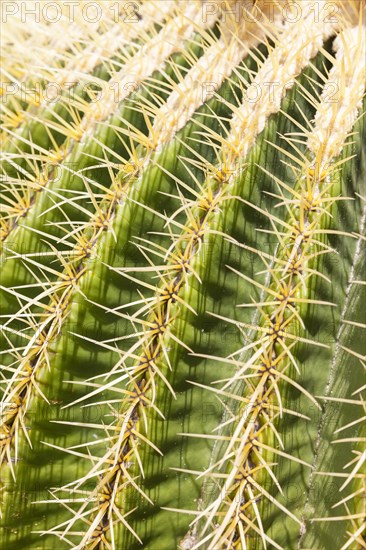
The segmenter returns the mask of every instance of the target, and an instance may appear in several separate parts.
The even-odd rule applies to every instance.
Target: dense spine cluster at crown
[[[22,178],[14,178],[14,192],[9,205],[15,205],[15,212],[6,219],[2,231],[2,239],[9,238],[12,229],[16,228],[18,220],[27,215],[36,198],[36,194],[57,178],[59,165],[67,165],[71,161],[75,164],[73,150],[77,144],[90,138],[96,123],[110,118],[116,106],[134,90],[138,82],[152,75],[176,48],[178,44],[169,44],[167,51],[158,51],[156,65],[150,60],[145,70],[135,70],[142,61],[147,59],[146,53],[155,43],[155,48],[164,42],[155,27],[172,13],[173,17],[170,31],[175,32],[184,41],[184,31],[190,36],[192,29],[186,30],[184,21],[180,20],[178,14],[174,17],[174,5],[169,2],[164,2],[163,8],[157,11],[155,2],[147,2],[141,9],[141,20],[138,25],[118,24],[117,28],[124,38],[124,51],[117,63],[123,67],[105,83],[98,77],[97,82],[100,96],[89,102],[78,96],[77,89],[73,95],[73,101],[67,106],[69,110],[69,118],[62,118],[59,114],[54,113],[56,120],[49,120],[49,112],[53,105],[51,97],[51,108],[47,98],[39,106],[36,98],[37,114],[32,104],[23,116],[35,127],[42,121],[45,125],[49,138],[49,148],[30,143],[39,154],[43,171],[34,161],[28,165],[22,176],[30,179],[29,185],[23,183]],[[49,77],[57,92],[60,85],[67,90],[71,82],[79,79],[80,74],[85,75],[86,89],[88,85],[88,75],[103,59],[103,52],[95,44],[96,51],[90,51],[91,47],[87,47],[88,51],[81,51],[78,62],[70,62],[71,67],[66,66],[55,76]],[[7,130],[10,149],[8,156],[13,168],[20,153],[14,153],[13,138],[20,140],[17,150],[24,143],[28,144],[29,129],[26,125],[23,132],[16,134],[11,130]],[[60,146],[52,133],[61,133],[66,139]],[[114,36],[113,45],[117,48],[122,46]],[[105,34],[100,36],[106,41]],[[25,188],[24,197],[20,196]],[[90,82],[95,83],[95,76]],[[127,47],[133,51],[128,52]],[[113,51],[108,54],[113,56]],[[5,156],[7,150],[5,145]]]
[[[55,36],[46,20],[26,30],[19,17],[9,18],[3,52],[12,60],[3,67],[4,90],[17,90],[2,102],[3,128],[1,234],[3,249],[1,383],[0,435],[1,509],[5,544],[28,544],[31,549],[54,543],[82,550],[117,550],[142,544],[177,544],[182,550],[209,549],[284,548],[269,517],[290,523],[287,545],[309,544],[314,525],[341,520],[345,526],[340,549],[364,547],[364,513],[356,501],[364,492],[364,439],[353,431],[361,425],[365,408],[360,372],[355,373],[355,384],[332,391],[336,369],[354,360],[365,366],[365,355],[352,342],[365,323],[352,315],[351,298],[358,293],[365,216],[346,231],[336,216],[338,205],[351,199],[362,202],[357,181],[347,197],[344,168],[353,162],[349,149],[361,114],[365,87],[365,29],[360,2],[336,3],[335,16],[325,1],[288,2],[179,0],[130,2],[97,2],[104,17],[90,26],[79,16],[68,26],[64,14]],[[56,480],[33,506],[40,508],[34,528],[8,526],[13,488],[23,481],[28,488],[41,479],[32,463],[28,481],[23,478],[33,455],[39,458],[41,471],[55,471]],[[284,443],[281,434],[292,429],[292,419],[310,420],[305,411],[297,411],[287,404],[287,392],[296,391],[322,414],[311,460]],[[232,352],[200,353],[194,348],[192,334],[203,315],[235,328],[245,339]],[[336,399],[345,404],[344,421],[332,443],[337,461],[337,443],[354,445],[343,473],[324,468],[321,435],[327,428],[327,405]],[[186,417],[200,395],[214,395],[229,413],[210,434],[196,417],[187,432],[171,412],[187,390]],[[211,261],[213,272],[224,269],[248,303],[229,297],[245,314],[225,310],[225,296],[218,296],[215,312],[204,310],[209,290],[203,281]],[[312,509],[311,489],[317,476],[343,476],[336,516]],[[334,282],[325,262],[335,254],[332,238],[344,246],[350,281],[339,303],[317,288]],[[313,356],[325,349],[330,359],[329,381],[320,397],[302,379],[301,352]],[[307,492],[301,515],[285,502],[278,472],[280,461],[293,465]],[[206,246],[215,240],[257,258],[261,271],[216,265]],[[240,208],[261,235],[276,242],[271,252],[237,239],[227,219],[233,209]],[[333,331],[335,344],[312,337],[309,310],[339,308],[338,325]],[[176,387],[184,357],[194,357],[222,375],[212,385],[192,376]],[[193,490],[190,510],[180,504],[181,495],[172,495],[171,471],[196,479],[184,486]],[[191,468],[180,452],[198,439],[207,443],[204,469]],[[37,48],[51,43],[54,62],[46,50],[35,63],[20,55],[38,28]],[[173,465],[158,429],[173,426],[177,455]],[[256,193],[272,197],[271,210],[251,198],[246,177],[254,169]],[[20,92],[52,84],[61,91],[58,99]],[[159,515],[179,522],[166,539],[159,531]],[[163,493],[168,485],[168,506],[152,488],[160,475]],[[97,421],[85,421],[83,414],[94,407],[103,413]],[[260,157],[260,146],[282,162],[280,167]],[[113,337],[104,337],[103,319],[113,319]],[[93,319],[101,334],[83,328],[83,319]],[[295,90],[302,99],[295,106],[285,102]],[[11,55],[13,33],[20,41]],[[283,117],[285,134],[274,124]],[[291,175],[288,182],[282,175],[284,165]],[[64,405],[54,417],[54,403]],[[203,300],[191,301],[197,290]],[[46,457],[55,456],[54,468]],[[216,491],[206,492],[212,482]]]

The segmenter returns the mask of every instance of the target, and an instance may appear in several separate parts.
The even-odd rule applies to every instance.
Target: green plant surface
[[[23,81],[25,87],[59,82],[62,92],[58,102],[32,101],[14,95],[3,102],[2,205],[1,311],[0,549],[156,550],[237,549],[357,550],[365,548],[364,370],[365,366],[364,234],[366,218],[363,184],[366,172],[364,141],[365,33],[362,2],[273,2],[146,0],[137,3],[119,2],[117,21],[113,2],[100,3],[104,18],[90,26],[79,20],[83,2],[77,8],[80,38],[71,38],[54,62],[45,54],[38,67],[26,54],[22,63],[18,52],[29,47],[28,36],[44,28],[45,41],[50,40],[47,21],[42,21],[26,30],[13,17],[6,26],[4,54],[9,60],[10,33],[16,32],[21,44],[4,67],[4,83]]]

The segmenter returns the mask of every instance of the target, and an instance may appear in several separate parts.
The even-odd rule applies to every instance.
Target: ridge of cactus
[[[339,155],[347,135],[353,127],[358,111],[353,107],[362,101],[365,68],[363,64],[364,46],[360,38],[361,28],[357,27],[340,35],[336,38],[340,52],[329,75],[329,81],[338,83],[338,89],[344,90],[344,102],[339,101],[333,104],[333,114],[322,117],[324,105],[320,99],[313,129],[303,128],[303,134],[313,159],[296,158],[296,164],[300,166],[299,183],[291,192],[292,198],[287,201],[282,191],[287,188],[286,182],[276,181],[280,195],[275,195],[288,210],[287,219],[283,220],[253,204],[251,206],[270,219],[273,228],[270,232],[276,236],[279,242],[275,257],[271,264],[264,258],[264,263],[268,270],[268,282],[264,285],[248,278],[245,274],[236,272],[238,276],[260,288],[262,292],[261,300],[243,305],[257,308],[262,321],[257,325],[240,323],[230,318],[222,318],[228,322],[233,322],[243,329],[255,330],[258,336],[229,357],[242,357],[243,353],[253,350],[244,360],[235,361],[239,370],[219,389],[207,388],[219,394],[230,395],[229,389],[244,378],[259,378],[256,383],[248,382],[250,398],[236,397],[245,407],[232,435],[223,437],[223,441],[228,441],[224,457],[200,476],[212,476],[214,467],[221,470],[224,463],[230,463],[224,483],[216,501],[200,512],[195,521],[205,520],[203,534],[208,530],[218,512],[224,508],[224,518],[212,533],[201,540],[197,547],[209,541],[210,549],[241,536],[241,543],[245,545],[245,528],[238,532],[237,524],[248,521],[246,528],[255,528],[254,523],[241,517],[241,505],[245,511],[250,504],[254,509],[253,515],[258,523],[255,530],[262,536],[264,545],[268,542],[278,547],[264,532],[254,493],[255,488],[301,525],[300,520],[257,483],[252,473],[261,468],[269,469],[259,458],[258,450],[264,449],[305,465],[309,465],[301,459],[262,442],[261,437],[266,428],[273,431],[283,450],[283,444],[273,423],[278,414],[282,416],[282,403],[278,382],[284,380],[300,389],[311,401],[319,406],[311,395],[283,372],[292,367],[300,376],[300,370],[291,348],[300,343],[324,347],[325,344],[306,338],[300,334],[305,327],[301,312],[302,304],[332,306],[336,304],[307,298],[309,279],[317,275],[315,271],[307,272],[307,266],[314,257],[314,247],[318,245],[317,255],[332,252],[328,245],[319,240],[318,235],[343,234],[347,236],[354,236],[332,229],[322,228],[323,219],[330,214],[329,209],[337,199],[329,193],[332,181],[339,166],[332,162],[334,157]],[[273,392],[278,402],[272,419],[270,414],[263,425],[259,417]],[[342,49],[346,47],[355,54],[355,63],[353,71],[350,58],[348,66],[354,80],[339,70],[339,65],[344,63],[345,54]],[[245,489],[249,491],[250,499],[249,504],[243,497]],[[228,504],[223,495],[230,495]],[[248,370],[258,374],[245,375]],[[349,123],[344,122],[348,114]],[[185,435],[197,437],[195,433]],[[297,132],[296,141],[301,136]],[[357,75],[356,65],[360,70]]]
[[[86,141],[96,124],[110,117],[115,104],[121,101],[130,94],[134,87],[134,83],[131,79],[131,70],[135,72],[135,65],[146,57],[146,47],[150,48],[159,41],[159,35],[154,29],[156,23],[170,10],[161,10],[158,16],[150,14],[152,5],[148,2],[142,16],[143,25],[139,27],[139,40],[145,43],[140,50],[125,53],[122,57],[122,68],[103,85],[103,81],[99,82],[103,96],[103,101],[92,101],[83,105],[82,98],[76,98],[76,106],[71,103],[69,107],[70,113],[70,119],[64,119],[57,113],[50,111],[53,119],[49,120],[50,116],[49,109],[46,109],[46,117],[43,123],[49,136],[41,135],[42,142],[38,145],[33,138],[31,142],[20,134],[18,138],[22,143],[28,144],[42,155],[46,156],[45,173],[40,173],[36,164],[34,178],[39,185],[33,186],[33,195],[34,199],[37,192],[41,192],[43,187],[53,179],[58,167],[68,163],[75,164],[75,158],[71,154],[76,143]],[[19,144],[10,142],[9,161],[15,171],[14,160],[18,155],[13,152],[19,150]],[[32,205],[27,201],[12,224],[15,228],[18,220],[27,213]],[[150,76],[156,68],[151,63],[145,75],[137,73],[135,77],[136,81],[141,78]],[[108,107],[101,113],[101,105],[105,103],[105,94],[109,94]],[[60,145],[56,142],[57,132],[67,140]],[[162,52],[162,60],[169,55],[169,49],[174,51],[174,45],[170,44],[167,52]],[[153,36],[144,36],[145,27],[153,29]],[[25,127],[24,134],[32,132],[32,128]],[[10,227],[4,234],[4,238],[8,237],[11,230]],[[127,71],[129,81],[123,80]],[[54,149],[46,151],[50,144]],[[36,118],[34,126],[40,123]],[[130,32],[130,41],[134,33]],[[31,164],[30,169],[31,175],[33,166]],[[80,115],[80,107],[84,114]],[[167,2],[167,8],[172,6]],[[177,29],[179,33],[179,20]],[[53,130],[56,136],[52,135]],[[171,21],[174,22],[174,16]]]
[[[64,2],[51,3],[63,15],[57,23],[50,22],[46,1],[28,3],[43,14],[39,22],[28,23],[22,1],[5,8],[2,83],[1,283],[0,548],[118,550],[145,547],[150,550],[331,548],[357,550],[365,547],[365,443],[364,253],[366,213],[361,180],[365,177],[364,115],[366,40],[363,2],[232,0],[143,0],[136,2],[79,2],[71,22]],[[62,91],[56,100],[41,95],[51,83]],[[101,16],[90,24],[83,11],[92,4]]]
[[[365,488],[365,477],[363,473],[365,461],[365,455],[362,444],[364,441],[362,429],[359,436],[351,432],[350,428],[357,426],[364,421],[365,402],[362,396],[363,387],[353,382],[352,377],[343,374],[349,367],[349,361],[345,360],[344,356],[349,353],[352,358],[352,368],[364,369],[365,356],[360,345],[358,335],[354,328],[365,330],[364,316],[354,317],[361,309],[354,308],[354,303],[364,300],[362,292],[358,292],[358,288],[366,283],[356,278],[364,273],[364,229],[366,220],[364,203],[365,199],[359,196],[362,201],[362,214],[360,222],[360,229],[363,234],[356,234],[357,242],[352,266],[349,277],[345,303],[342,313],[342,321],[338,330],[335,353],[333,359],[333,371],[327,385],[327,393],[321,397],[325,402],[326,406],[324,415],[333,415],[331,425],[332,433],[326,433],[321,438],[321,431],[325,432],[330,430],[324,420],[321,425],[316,445],[318,451],[316,455],[312,469],[312,486],[320,475],[322,480],[335,479],[338,490],[338,496],[333,495],[331,509],[323,510],[328,514],[323,517],[313,518],[314,522],[324,523],[338,521],[348,522],[349,526],[346,530],[344,544],[340,547],[344,550],[358,544],[362,546],[363,542],[362,537],[364,526],[363,522],[358,524],[357,520],[364,519],[362,501]],[[319,466],[323,469],[324,452],[323,448],[325,440],[338,447],[342,445],[345,449],[341,452],[333,453],[333,461],[340,453],[342,462],[342,471],[316,471]],[[337,386],[345,382],[349,384],[346,398],[332,397],[333,392],[337,395]],[[314,534],[310,528],[310,533],[303,532],[303,536],[310,536],[309,540],[314,539]],[[307,506],[311,503],[311,491],[309,490]],[[343,342],[346,338],[350,347],[344,347]],[[323,480],[322,489],[329,492]],[[337,404],[338,412],[333,409],[332,404]],[[348,418],[348,423],[344,424],[343,418]],[[351,416],[347,407],[354,411]],[[336,515],[331,515],[334,509]],[[341,511],[341,515],[336,512]]]

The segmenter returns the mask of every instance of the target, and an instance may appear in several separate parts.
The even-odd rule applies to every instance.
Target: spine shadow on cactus
[[[10,395],[10,397],[13,397],[14,393],[13,395],[14,390],[13,391]],[[10,412],[10,417],[12,416],[12,412]],[[8,392],[7,398],[9,398],[9,394]],[[181,62],[178,64],[181,65]],[[19,373],[22,374],[22,371]],[[14,389],[19,389],[20,388],[16,388]],[[176,73],[176,69],[175,67],[175,71]],[[37,305],[37,304],[38,303],[34,304]],[[177,59],[176,62],[177,64]],[[27,305],[29,305],[28,303]],[[11,373],[11,370],[10,371]]]

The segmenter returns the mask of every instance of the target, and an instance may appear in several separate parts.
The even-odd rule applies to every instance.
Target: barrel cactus
[[[47,1],[2,1],[2,12],[1,311],[0,547],[5,550],[129,550],[260,549],[339,550],[365,548],[365,344],[364,286],[366,205],[363,186],[365,166],[363,103],[365,80],[365,37],[363,1],[250,0]]]

